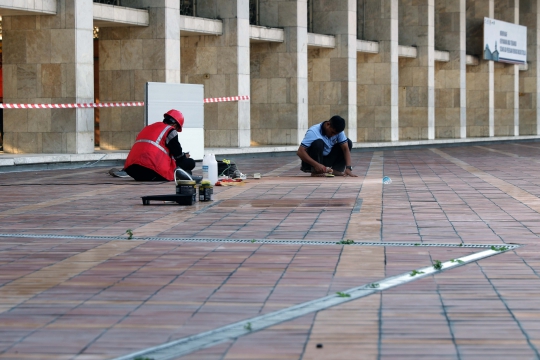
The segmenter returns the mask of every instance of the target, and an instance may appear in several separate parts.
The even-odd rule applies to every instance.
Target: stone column
[[[378,41],[379,49],[378,54],[358,53],[357,58],[358,89],[357,93],[358,115],[358,141],[399,141],[398,99],[398,0],[364,0],[358,4],[358,17],[361,40]]]
[[[203,84],[205,89],[205,97],[218,97],[242,95],[250,95],[249,0],[198,0],[197,5],[197,16],[209,18],[220,18],[223,22],[223,36],[215,36],[182,37],[182,82]],[[250,147],[250,101],[234,102],[213,103],[205,105],[205,147]]]
[[[449,52],[449,62],[435,62],[435,105],[436,109],[435,138],[466,138],[466,54],[465,43],[466,39],[465,26],[465,0],[448,2],[444,0],[435,0],[435,48]]]
[[[260,0],[260,25],[284,29],[284,43],[252,43],[250,52],[251,70],[251,142],[255,145],[277,144],[284,145],[298,145],[303,138],[308,127],[308,116],[307,105],[308,101],[307,82],[307,0]]]
[[[413,46],[417,48],[417,57],[413,59],[399,59],[400,70],[399,75],[399,103],[400,139],[434,139],[435,129],[434,122],[435,118],[434,107],[434,43],[435,39],[434,30],[434,0],[423,0],[419,1],[407,0],[400,0],[399,7],[399,45]]]
[[[539,0],[521,0],[519,8],[520,12],[520,24],[527,27],[527,42],[528,40],[527,52],[528,70],[519,72],[520,81],[519,96],[519,135],[535,135],[540,134],[540,113],[539,108],[540,86],[540,82],[538,78],[538,71],[540,64],[540,43],[539,39],[540,35],[540,5]]]
[[[309,75],[313,81],[310,87],[310,119],[315,123],[326,120],[333,115],[341,115],[347,122],[346,134],[352,142],[357,142],[357,65],[356,22],[357,18],[356,9],[356,1],[317,0],[313,2],[313,33],[335,35],[335,48],[331,50],[310,50],[308,56]],[[325,111],[320,111],[322,106]]]
[[[467,53],[473,55],[478,58],[478,65],[470,65],[466,67],[466,72],[467,88],[466,92],[467,102],[467,137],[483,137],[492,136],[490,131],[493,118],[493,79],[492,72],[493,62],[483,60],[483,29],[484,17],[489,17],[493,18],[493,0],[466,0],[467,15],[466,22],[467,31],[466,45]]]
[[[129,101],[145,101],[145,87],[147,82],[157,82],[180,83],[180,54],[179,5],[178,1],[156,0],[123,0],[122,5],[130,7],[145,8],[149,9],[149,27],[101,27],[99,34],[99,72],[100,102]],[[100,148],[105,149],[130,149],[134,142],[137,135],[144,126],[144,107],[125,107],[123,108],[100,108]]]
[[[93,103],[93,21],[92,0],[57,0],[57,15],[3,16],[3,59],[4,103]],[[92,153],[94,149],[94,132],[93,109],[39,109],[31,110],[5,109],[4,114],[4,152],[9,153]]]
[[[495,92],[494,111],[494,136],[504,136],[519,135],[519,65],[494,62],[494,88]],[[495,0],[495,19],[513,23],[519,23],[519,0]]]

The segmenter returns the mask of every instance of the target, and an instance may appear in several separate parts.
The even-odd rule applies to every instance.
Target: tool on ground
[[[176,188],[176,194],[143,196],[142,199],[143,205],[150,205],[150,201],[169,202],[175,202],[180,205],[193,205],[197,200],[197,190],[196,186],[197,182],[196,179],[200,181],[199,177],[193,176],[178,167],[174,174],[174,181]]]

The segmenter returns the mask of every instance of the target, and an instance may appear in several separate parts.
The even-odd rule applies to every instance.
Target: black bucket
[[[176,193],[179,194],[184,195],[188,195],[192,196],[193,200],[193,203],[196,202],[197,198],[196,182],[191,180],[178,180],[177,182],[176,189]]]

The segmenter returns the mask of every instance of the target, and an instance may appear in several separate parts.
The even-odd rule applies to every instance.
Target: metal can
[[[213,187],[210,185],[204,184],[199,186],[199,201],[203,202],[208,201],[213,201]]]
[[[193,203],[197,201],[197,195],[196,182],[191,180],[178,180],[177,183],[176,188],[176,192],[177,194],[188,195],[192,196],[193,200],[192,199]]]

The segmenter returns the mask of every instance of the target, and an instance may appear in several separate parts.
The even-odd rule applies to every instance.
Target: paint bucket
[[[197,197],[196,182],[192,180],[177,180],[176,183],[176,194],[184,195],[188,195],[192,196],[193,200],[193,203],[195,203],[197,199]]]

